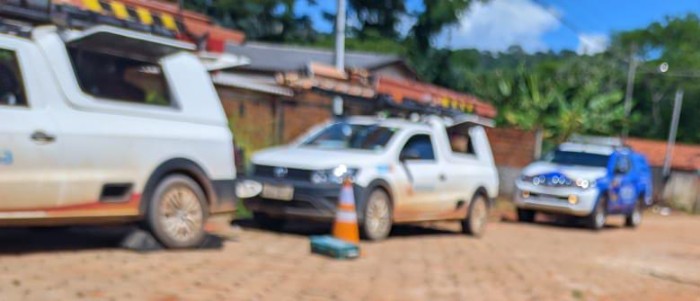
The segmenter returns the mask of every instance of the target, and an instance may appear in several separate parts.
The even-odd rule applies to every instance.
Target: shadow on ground
[[[504,223],[517,224],[525,226],[550,227],[555,228],[562,228],[574,230],[588,231],[592,231],[585,226],[584,222],[580,219],[564,216],[551,215],[539,214],[535,222],[529,223],[519,222],[515,217],[508,215],[503,215],[500,221]],[[602,231],[625,229],[624,225],[613,224],[612,225],[609,220]]]
[[[133,227],[54,227],[46,228],[43,227],[39,228],[14,228],[0,229],[0,254],[20,254],[46,252],[71,251],[91,250],[100,249],[115,249],[120,248],[120,243],[133,229]]]
[[[275,230],[265,229],[259,226],[251,219],[237,220],[233,223],[245,229],[253,229],[275,233],[296,235],[300,236],[325,235],[332,233],[332,224],[297,220],[290,220],[285,222],[284,227]],[[430,224],[408,224],[404,225],[394,225],[389,239],[393,238],[402,237],[432,236],[437,235],[463,235],[458,231],[453,231],[434,227]]]

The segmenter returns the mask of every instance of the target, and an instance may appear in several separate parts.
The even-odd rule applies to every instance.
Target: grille
[[[287,173],[282,177],[277,177],[274,172],[275,166],[255,165],[254,174],[256,176],[277,178],[284,179],[289,179],[305,181],[310,181],[311,176],[312,172],[311,170],[305,170],[301,169],[287,168]]]

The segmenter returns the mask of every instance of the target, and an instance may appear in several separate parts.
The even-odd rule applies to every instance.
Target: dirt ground
[[[611,219],[607,228],[599,233],[549,222],[528,225],[495,219],[482,239],[474,239],[456,232],[458,226],[453,223],[398,227],[391,238],[383,242],[362,244],[363,257],[353,261],[337,261],[309,253],[308,235],[327,231],[324,227],[310,228],[301,224],[290,224],[284,233],[275,233],[248,227],[245,222],[233,241],[227,241],[221,250],[171,252],[161,251],[145,254],[118,249],[117,245],[125,231],[121,229],[74,228],[61,230],[16,229],[0,231],[0,300],[336,300],[700,300],[700,218],[688,216],[663,217],[648,212],[640,229],[633,230],[622,227],[622,219]]]

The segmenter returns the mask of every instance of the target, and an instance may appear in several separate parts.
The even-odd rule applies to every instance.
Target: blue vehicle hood
[[[569,165],[560,165],[548,162],[542,162],[541,161],[532,163],[522,170],[522,175],[527,176],[541,176],[562,175],[572,180],[581,179],[589,180],[590,181],[599,179],[605,177],[607,173],[607,168],[603,167],[593,167]]]

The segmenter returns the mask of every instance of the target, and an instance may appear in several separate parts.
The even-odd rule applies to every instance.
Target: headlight
[[[353,179],[359,169],[353,168],[349,168],[345,165],[340,165],[334,168],[314,171],[311,175],[311,181],[315,184],[331,183],[342,184],[343,180],[347,177]]]
[[[584,179],[577,179],[575,183],[577,187],[584,189],[588,189],[590,187],[594,184],[594,182]]]

